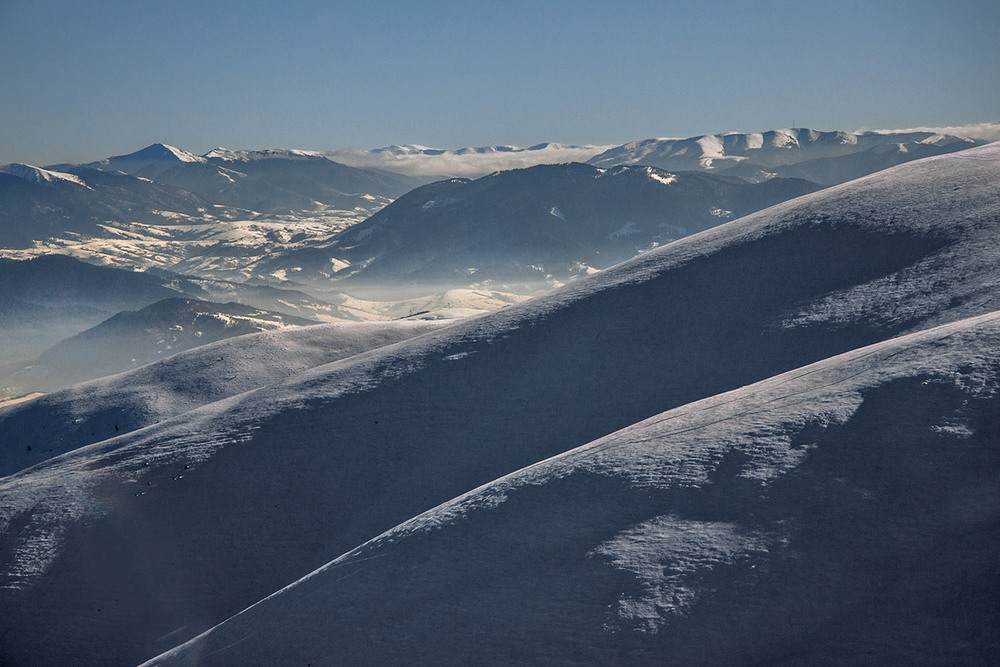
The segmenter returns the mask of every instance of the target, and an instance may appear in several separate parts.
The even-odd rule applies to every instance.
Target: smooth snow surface
[[[274,383],[296,373],[441,328],[451,322],[444,320],[438,322],[412,321],[326,324],[244,335],[193,349],[135,370],[81,384],[45,395],[31,402],[13,404],[0,411],[0,476],[5,476],[73,449],[148,426],[207,404]]]
[[[41,168],[19,163],[13,163],[0,167],[0,173],[10,175],[32,183],[49,183],[63,181],[86,187],[86,183],[76,175],[43,169]]]
[[[488,654],[503,662],[654,661],[651,655],[675,655],[678,662],[881,662],[927,649],[936,662],[971,661],[983,647],[996,648],[995,589],[979,595],[996,558],[996,336],[991,318],[857,352],[864,346],[1000,309],[1000,144],[914,162],[802,197],[657,249],[547,295],[427,334],[299,373],[277,383],[211,403],[130,433],[74,450],[0,480],[0,663],[133,664],[170,649],[397,525],[398,560],[376,542],[363,547],[371,569],[349,566],[312,597],[324,614],[290,631],[285,621],[301,610],[295,590],[274,600],[289,616],[263,614],[253,633],[220,634],[258,649],[251,662],[273,663],[291,636],[302,640],[288,655],[335,663],[413,661],[473,662]],[[602,441],[611,433],[691,402],[734,391],[701,403]],[[508,474],[594,441],[630,445],[596,445],[503,479]],[[848,356],[754,387],[746,386],[845,352]],[[407,523],[410,519],[483,485],[483,489]],[[198,643],[183,655],[210,661]]]
[[[860,349],[668,412],[492,482],[412,519],[347,553],[198,638],[146,665],[329,664],[447,664],[486,658],[491,663],[677,664],[976,663],[995,655],[1000,646],[995,558],[1000,547],[997,432],[1000,420],[1000,313],[993,313]]]

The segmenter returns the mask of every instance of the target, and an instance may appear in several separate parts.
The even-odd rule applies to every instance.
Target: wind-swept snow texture
[[[1000,278],[996,271],[1000,241],[1000,144],[915,162],[785,203],[655,250],[547,295],[429,334],[301,373],[283,382],[212,403],[156,425],[82,448],[0,480],[0,660],[35,664],[122,664],[146,659],[184,641],[386,530],[483,484],[676,407],[889,338],[1000,309]],[[739,561],[745,544],[772,545],[765,530],[745,538],[731,518],[706,511],[705,521],[715,521],[717,559]],[[521,546],[487,541],[484,546],[506,569]],[[616,534],[649,519],[639,516],[634,524],[617,522],[600,543],[614,561]],[[634,572],[622,567],[619,591],[644,600]],[[649,529],[685,532],[696,508]],[[518,603],[498,584],[493,589],[505,606]],[[571,605],[563,618],[568,627],[576,627]],[[545,546],[545,524],[531,536]],[[684,545],[695,570],[701,556]],[[595,551],[595,577],[606,570]],[[707,650],[726,643],[713,633]],[[608,623],[615,623],[615,600],[610,601]],[[865,561],[844,565],[849,574]],[[794,501],[807,508],[808,494]],[[584,511],[580,531],[589,531]]]
[[[153,665],[330,664],[842,664],[988,664],[1000,656],[1000,582],[995,573],[1000,548],[1000,312],[870,346],[670,411],[497,480],[412,519],[342,556],[185,645],[147,663]]]
[[[0,478],[68,451],[142,428],[201,406],[280,381],[293,374],[438,329],[451,322],[399,321],[387,322],[327,324],[244,335],[194,349],[128,372],[81,384],[0,410]]]

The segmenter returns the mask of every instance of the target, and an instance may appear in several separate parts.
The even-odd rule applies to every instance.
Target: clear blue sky
[[[587,0],[368,2],[209,2],[0,0],[0,162],[80,162],[133,151],[158,140],[200,153],[219,145],[231,148],[371,148],[400,142],[446,147],[508,143],[617,143],[654,136],[685,136],[726,131],[755,131],[797,125],[822,129],[894,128],[1000,121],[1000,1],[970,1],[670,2]]]

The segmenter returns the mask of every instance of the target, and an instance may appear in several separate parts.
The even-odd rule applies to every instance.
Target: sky
[[[684,137],[729,131],[760,131],[795,125],[823,130],[957,126],[1000,121],[1000,4],[993,0],[821,2],[544,0],[492,2],[437,0],[382,2],[272,2],[0,0],[0,164],[17,161],[38,165],[95,160],[163,142],[200,154],[220,145],[234,149],[292,148],[322,150],[412,143],[444,148],[505,144],[525,146],[548,141],[576,144],[617,144],[650,137]]]

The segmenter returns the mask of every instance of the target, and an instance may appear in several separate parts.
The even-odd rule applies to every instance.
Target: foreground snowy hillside
[[[889,338],[1000,309],[1000,197],[1000,144],[912,163],[797,199],[665,246],[542,297],[434,332],[294,375],[276,384],[209,404],[145,428],[73,451],[0,480],[0,660],[33,664],[125,664],[146,659],[184,641],[386,530],[481,485],[668,410]],[[721,512],[717,518],[681,515],[651,529],[686,534],[684,521],[734,522]],[[517,565],[518,545],[486,543],[501,569]],[[718,525],[717,551],[738,555],[740,538]],[[611,555],[615,536],[657,515],[611,525],[604,540]],[[618,581],[642,601],[644,594],[624,567]],[[979,377],[980,364],[970,357],[970,371],[954,365],[964,377]],[[575,627],[572,603],[567,601],[565,623]],[[528,535],[544,549],[545,530]],[[519,601],[513,597],[496,601],[505,610]],[[608,623],[615,622],[614,600],[608,600]],[[608,569],[593,559],[597,579]]]
[[[0,410],[0,478],[73,449],[142,428],[216,401],[277,382],[296,373],[451,325],[449,320],[325,324],[251,334],[205,345],[129,372],[84,383]]]
[[[341,664],[707,664],[988,664],[1000,654],[1000,581],[994,574],[1000,547],[1000,442],[1000,313],[992,313],[867,347],[679,408],[494,481],[388,531],[148,665]]]

